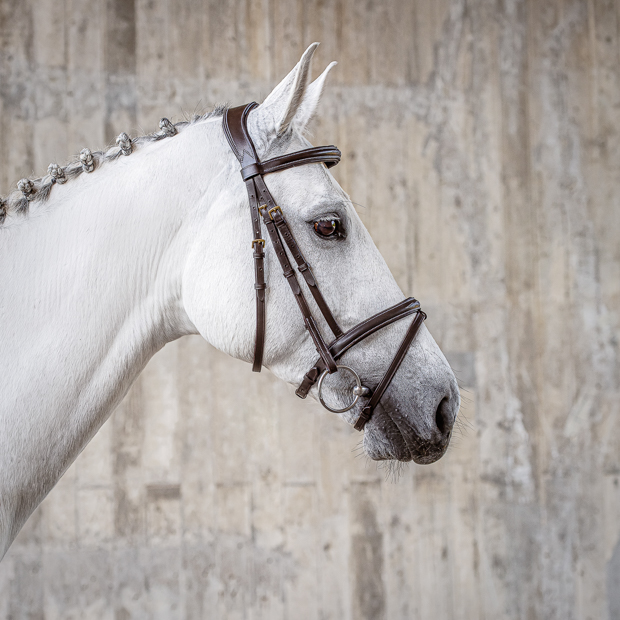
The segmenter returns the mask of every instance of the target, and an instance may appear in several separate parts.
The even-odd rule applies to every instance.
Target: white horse
[[[53,164],[43,179],[20,181],[19,190],[0,203],[0,350],[0,559],[24,523],[112,412],[151,357],[167,343],[188,334],[200,334],[221,352],[251,362],[255,335],[255,300],[248,199],[237,161],[223,134],[220,110],[197,119],[175,125],[163,120],[160,133],[131,140],[121,133],[116,146],[103,153],[82,152],[81,160],[62,168]],[[346,330],[375,313],[403,299],[403,295],[347,197],[323,164],[312,164],[268,175],[265,182],[279,202],[340,326]],[[460,401],[455,376],[429,332],[423,325],[394,380],[364,431],[364,449],[371,458],[431,463],[445,453]],[[259,107],[250,112],[248,127],[261,159],[309,147],[303,131],[316,109],[330,65],[316,81],[308,85],[309,67],[316,43]],[[267,283],[265,366],[286,382],[297,385],[318,356],[271,248],[266,244]],[[410,320],[391,324],[346,353],[343,362],[358,369],[370,385],[379,381],[399,344]],[[349,386],[339,372],[329,379],[323,391],[327,401],[343,403]],[[316,234],[314,223],[328,220],[339,232],[327,237]],[[314,300],[307,295],[315,316],[319,316]],[[360,408],[343,417],[350,422]]]

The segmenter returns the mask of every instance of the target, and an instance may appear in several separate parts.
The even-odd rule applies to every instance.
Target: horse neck
[[[91,175],[85,175],[53,190],[48,204],[31,203],[29,219],[19,221],[19,216],[9,225],[2,243],[2,263],[11,267],[2,271],[3,289],[13,293],[4,297],[2,323],[13,327],[22,347],[25,340],[56,345],[65,351],[76,348],[82,360],[85,353],[101,353],[102,343],[117,339],[127,328],[141,339],[156,328],[165,330],[162,337],[167,340],[175,336],[175,326],[163,323],[162,318],[177,294],[174,270],[180,257],[175,254],[175,236],[181,228],[185,213],[182,205],[174,202],[174,188],[168,187],[169,174],[163,175],[173,165],[163,142],[157,154],[148,149],[104,166]],[[70,333],[80,334],[81,343],[76,345]]]
[[[0,234],[0,327],[0,365],[3,378],[3,397],[0,401],[0,495],[12,496],[5,484],[37,486],[22,512],[27,513],[40,501],[111,412],[151,356],[167,342],[194,330],[183,310],[181,300],[181,279],[192,213],[200,207],[209,187],[209,166],[191,181],[187,152],[209,159],[204,129],[197,125],[170,139],[147,145],[134,153],[55,188],[47,204],[32,203],[28,220],[15,219]],[[196,144],[197,132],[202,134],[202,145]]]

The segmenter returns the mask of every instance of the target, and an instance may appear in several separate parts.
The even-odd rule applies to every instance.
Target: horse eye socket
[[[339,220],[321,220],[314,223],[314,229],[317,234],[323,237],[328,237],[332,236],[338,232],[339,226]]]

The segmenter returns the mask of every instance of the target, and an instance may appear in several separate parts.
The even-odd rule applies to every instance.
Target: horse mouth
[[[404,462],[412,461],[421,465],[431,464],[437,461],[446,453],[452,434],[450,429],[444,433],[425,433],[426,437],[421,434],[408,422],[404,423],[403,418],[395,414],[390,415],[383,411],[376,411],[374,417],[366,424],[363,444],[367,456],[376,461],[393,460]]]

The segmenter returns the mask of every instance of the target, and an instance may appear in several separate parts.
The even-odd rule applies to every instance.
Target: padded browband
[[[241,170],[241,174],[244,181],[258,175],[263,175],[283,170],[297,166],[315,163],[325,163],[328,169],[339,163],[341,156],[340,150],[333,146],[318,147],[310,148],[289,154],[278,156],[263,162],[255,162],[245,165]]]

